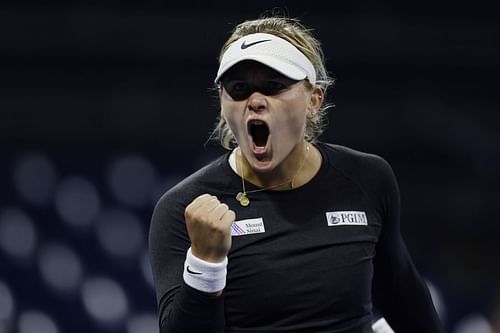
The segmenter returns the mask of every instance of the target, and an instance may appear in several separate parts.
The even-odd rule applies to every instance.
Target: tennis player
[[[159,308],[161,333],[314,332],[372,333],[375,310],[384,316],[384,330],[390,325],[396,333],[441,333],[441,326],[426,286],[411,260],[400,233],[400,201],[397,181],[388,163],[380,157],[318,140],[323,129],[326,109],[325,94],[332,82],[325,69],[323,53],[318,40],[298,20],[272,16],[244,22],[236,26],[220,53],[220,64],[214,80],[220,97],[219,122],[213,134],[229,152],[182,181],[162,196],[153,213],[150,231],[150,254]]]

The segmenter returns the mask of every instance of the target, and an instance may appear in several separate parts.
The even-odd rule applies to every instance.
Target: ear
[[[224,113],[221,101],[222,99],[223,89],[221,84],[219,84],[217,85],[218,101],[220,110],[219,113],[220,111],[219,117],[220,115],[220,119],[223,119],[225,122],[226,120],[224,116]]]
[[[312,91],[309,99],[308,108],[308,113],[311,118],[319,110],[323,104],[324,100],[324,93],[320,86],[315,86]]]

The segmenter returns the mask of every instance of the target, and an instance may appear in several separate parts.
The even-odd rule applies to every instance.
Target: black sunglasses
[[[229,78],[221,80],[221,84],[223,88],[231,97],[234,101],[241,101],[246,99],[255,92],[259,92],[267,96],[273,96],[285,91],[294,84],[298,82],[297,80],[293,80],[285,77],[279,77],[275,78],[260,80],[257,82],[251,82],[246,80]]]

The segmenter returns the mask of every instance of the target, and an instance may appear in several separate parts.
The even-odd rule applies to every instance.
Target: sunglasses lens
[[[230,81],[223,82],[223,86],[224,88],[231,97],[233,100],[240,101],[246,99],[250,96],[252,92],[252,88],[251,87],[247,82],[243,81],[230,80]]]
[[[257,84],[250,84],[249,82],[241,80],[228,80],[223,83],[223,87],[233,100],[238,101],[244,100],[248,98],[251,94],[255,92],[259,92],[267,96],[273,96],[278,94],[289,88],[292,85],[297,82],[297,81],[286,78],[281,78],[274,80],[268,80],[261,82]]]

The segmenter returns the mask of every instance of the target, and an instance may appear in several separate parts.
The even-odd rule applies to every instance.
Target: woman
[[[317,141],[322,129],[325,107],[325,93],[331,81],[327,74],[319,42],[296,20],[278,17],[270,17],[240,23],[222,48],[219,68],[215,81],[218,86],[221,110],[219,123],[214,133],[229,152],[187,178],[167,192],[159,201],[153,214],[150,232],[150,252],[159,305],[161,332],[372,332],[374,305],[396,332],[440,332],[439,322],[426,287],[413,265],[399,233],[399,192],[394,176],[388,164],[380,157]]]

